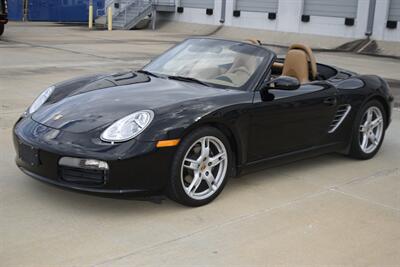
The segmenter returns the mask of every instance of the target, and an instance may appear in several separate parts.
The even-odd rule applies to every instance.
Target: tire
[[[4,30],[4,24],[0,24],[0,36],[3,34]]]
[[[355,120],[355,126],[352,133],[352,141],[349,156],[354,158],[366,160],[372,158],[376,155],[380,148],[383,142],[385,134],[387,123],[387,115],[385,110],[383,106],[378,100],[373,100],[368,102],[362,107]],[[372,117],[369,124],[367,122],[368,116],[372,110]],[[375,125],[373,122],[378,120],[378,116],[381,116],[381,120],[380,123]]]
[[[185,137],[181,142],[174,157],[169,184],[168,183],[167,193],[170,198],[183,205],[194,207],[205,205],[211,202],[220,194],[232,172],[233,160],[234,159],[229,141],[225,135],[217,129],[212,127],[203,127],[194,131]]]

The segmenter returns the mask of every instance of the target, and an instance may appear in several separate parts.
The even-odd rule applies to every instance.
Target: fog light
[[[103,161],[92,159],[84,159],[68,157],[64,157],[59,160],[59,165],[64,166],[78,168],[94,169],[103,170],[108,170],[109,168],[108,163]]]

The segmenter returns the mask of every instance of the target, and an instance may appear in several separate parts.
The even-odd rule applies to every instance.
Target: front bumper
[[[97,193],[123,194],[128,193],[147,194],[158,193],[164,189],[169,178],[171,166],[176,147],[157,149],[154,142],[140,142],[133,140],[120,144],[101,143],[101,141],[93,138],[90,133],[76,134],[61,132],[38,123],[29,118],[22,118],[15,126],[13,131],[14,143],[17,155],[16,164],[26,174],[38,180],[69,189]],[[74,174],[81,177],[84,181],[66,179],[64,167],[58,164],[62,157],[70,157],[84,159],[94,159],[106,162],[109,167],[101,183],[86,183],[93,174],[87,172],[82,168],[73,169]],[[35,149],[37,158],[33,161],[28,161],[22,155],[21,146]]]

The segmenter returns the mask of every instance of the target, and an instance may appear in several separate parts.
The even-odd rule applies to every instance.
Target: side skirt
[[[238,176],[256,171],[283,165],[297,161],[305,159],[314,157],[325,154],[342,151],[346,144],[340,143],[332,143],[330,144],[312,147],[271,157],[256,161],[254,161],[238,167]]]

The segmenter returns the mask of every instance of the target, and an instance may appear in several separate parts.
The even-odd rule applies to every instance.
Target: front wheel
[[[356,127],[354,127],[353,138],[351,147],[350,156],[361,159],[369,159],[375,156],[375,155],[379,150],[384,138],[387,123],[387,119],[384,107],[382,105],[379,101],[373,100],[365,105],[361,110],[360,114],[356,117]]]
[[[181,143],[178,149],[173,162],[171,178],[169,185],[168,192],[169,196],[174,200],[184,205],[191,206],[199,206],[207,204],[217,197],[225,185],[230,174],[232,159],[232,154],[229,142],[224,134],[215,128],[209,127],[205,127],[197,130],[188,135]]]

